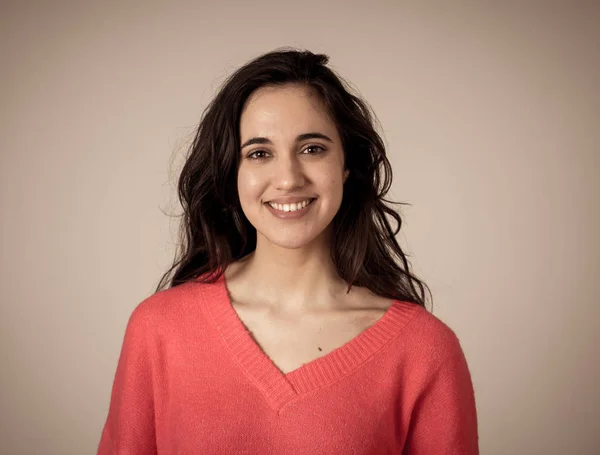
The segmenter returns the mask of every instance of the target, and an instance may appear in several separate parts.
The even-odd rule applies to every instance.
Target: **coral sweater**
[[[478,439],[475,401],[469,370],[458,340],[452,330],[420,306],[396,300],[377,322],[341,347],[284,375],[254,342],[229,300],[225,277],[212,284],[188,283],[157,293],[140,303],[133,312],[128,322],[113,385],[109,409],[98,449],[98,455],[277,454],[343,455],[348,454],[408,454],[413,455],[478,454]]]

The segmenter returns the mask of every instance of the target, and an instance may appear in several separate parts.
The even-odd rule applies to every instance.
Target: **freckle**
[[[319,346],[318,349],[319,351],[323,351],[322,350]]]

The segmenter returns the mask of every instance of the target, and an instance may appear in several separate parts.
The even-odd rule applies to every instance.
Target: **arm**
[[[151,359],[148,340],[148,321],[143,306],[138,306],[132,314],[128,322],[113,384],[108,416],[101,437],[98,449],[98,455],[147,455],[156,454],[156,443],[154,417],[153,387],[151,369]]]
[[[436,370],[429,375],[416,400],[411,416],[411,420],[404,453],[412,455],[478,455],[478,432],[474,392],[470,374],[464,354],[457,339],[454,335],[449,341],[444,350],[448,349],[447,355]]]

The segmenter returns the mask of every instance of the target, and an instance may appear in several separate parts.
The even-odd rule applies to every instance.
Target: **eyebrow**
[[[333,143],[333,140],[324,134],[316,132],[312,132],[306,133],[297,136],[296,141],[297,143],[305,140],[312,139],[322,139]],[[245,142],[241,147],[242,149],[250,145],[257,144],[273,144],[271,140],[265,137],[254,137]]]

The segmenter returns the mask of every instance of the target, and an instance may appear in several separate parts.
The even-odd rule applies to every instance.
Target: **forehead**
[[[240,133],[242,141],[253,135],[274,136],[285,134],[294,135],[308,131],[318,130],[335,134],[335,125],[328,114],[327,110],[318,93],[308,87],[299,85],[287,85],[282,87],[263,87],[255,91],[248,99],[243,109],[240,121]]]

